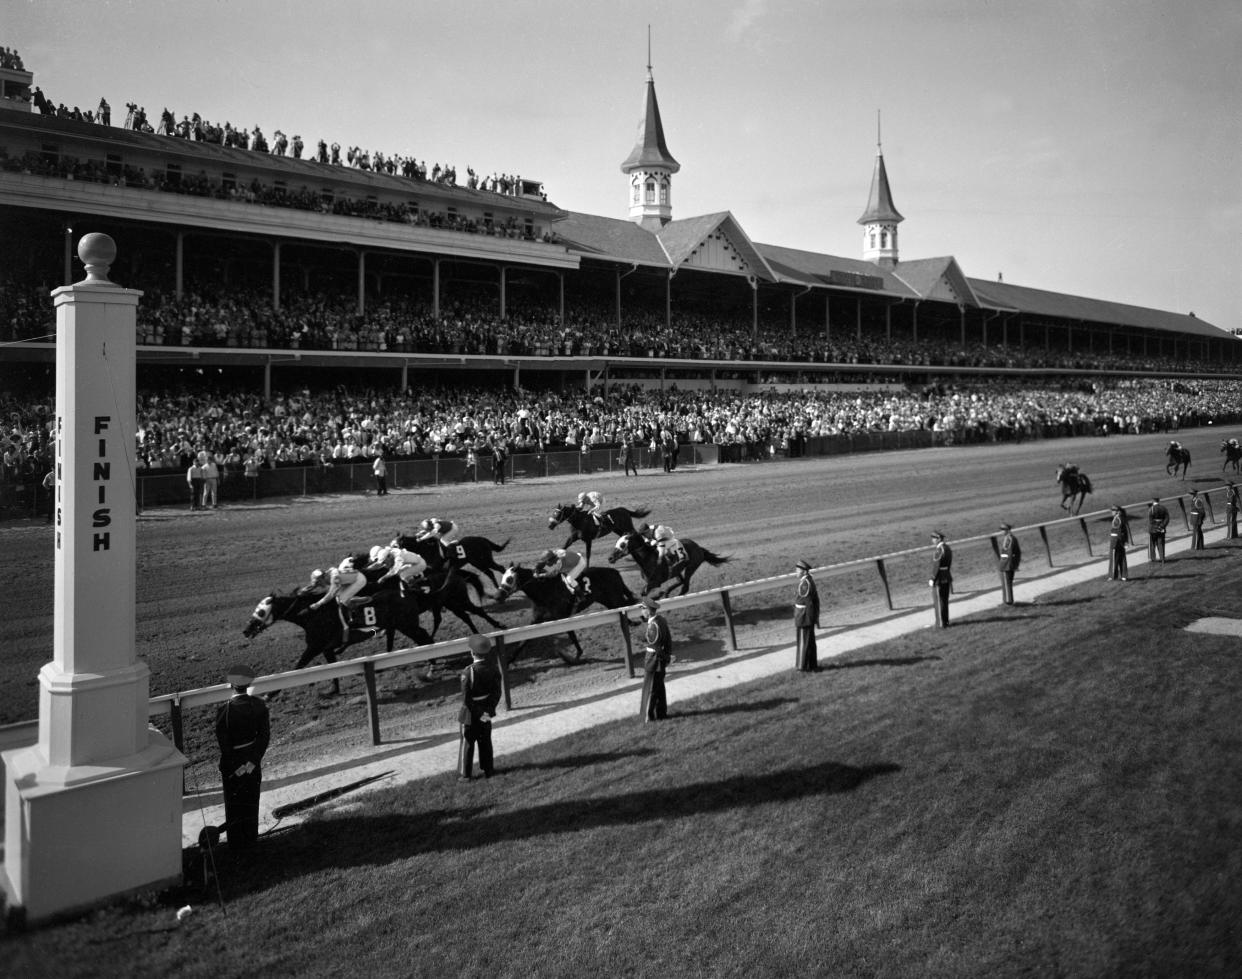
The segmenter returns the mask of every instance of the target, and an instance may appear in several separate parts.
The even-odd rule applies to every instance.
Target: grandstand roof
[[[1193,334],[1219,339],[1231,335],[1219,328],[1194,316],[1132,305],[1065,294],[988,280],[970,279],[970,283],[983,306],[1045,316]]]
[[[649,66],[646,87],[644,116],[640,122],[635,145],[630,154],[621,165],[622,172],[629,173],[634,170],[661,167],[675,173],[680,169],[680,165],[667,148],[655,91],[653,78]]]
[[[898,263],[892,269],[893,274],[912,289],[921,298],[955,303],[959,305],[977,307],[980,303],[968,280],[952,256],[946,256],[917,260],[909,260]]]

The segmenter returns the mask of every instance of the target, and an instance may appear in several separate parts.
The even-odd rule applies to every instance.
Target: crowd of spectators
[[[10,156],[4,147],[0,147],[0,169],[10,172],[57,177],[69,180],[170,193],[367,219],[413,226],[532,241],[536,239],[534,232],[512,216],[502,219],[477,220],[451,211],[439,211],[405,201],[395,202],[328,194],[306,188],[295,190],[254,179],[248,182],[229,181],[209,177],[205,171],[193,174],[152,170],[127,164],[107,165],[97,161],[30,151],[20,156]],[[545,231],[537,240],[555,244],[559,239],[555,232]]]
[[[190,141],[216,144],[262,154],[302,159],[306,144],[298,133],[289,138],[280,128],[273,131],[270,141],[257,123],[252,129],[234,127],[229,120],[220,125],[204,118],[197,112],[177,120],[174,112],[164,106],[156,123],[152,123],[144,106],[128,101],[125,116],[119,128]],[[436,163],[429,169],[424,161],[409,155],[389,153],[352,146],[342,155],[340,143],[319,139],[315,150],[305,158],[326,166],[341,166],[402,177],[410,180],[458,186],[456,166]],[[40,114],[106,126],[111,125],[111,106],[104,97],[94,110],[54,102],[36,85],[29,99]],[[496,172],[480,177],[472,168],[467,167],[466,187],[514,197],[523,192],[523,182],[518,175]],[[3,55],[4,59],[16,61],[4,67],[22,68],[16,51]]]
[[[407,297],[368,300],[364,313],[358,314],[355,300],[315,293],[290,294],[276,310],[265,292],[233,288],[226,294],[192,285],[180,296],[148,288],[138,312],[137,341],[143,345],[520,356],[586,356],[717,361],[858,365],[1037,369],[1120,370],[1171,373],[1238,372],[1238,364],[1169,357],[970,342],[966,346],[942,336],[894,337],[838,330],[826,337],[821,330],[804,328],[792,334],[787,322],[761,322],[756,331],[747,316],[710,315],[685,311],[674,313],[670,327],[662,313],[627,310],[619,327],[614,310],[584,303],[568,306],[563,321],[554,307],[513,303],[506,318],[499,317],[495,302],[464,298],[443,302],[437,318],[429,303]],[[54,334],[54,313],[43,289],[11,283],[0,291],[0,340],[34,340]]]
[[[812,437],[927,431],[940,443],[998,441],[1080,434],[1138,434],[1242,419],[1242,381],[1199,381],[1193,387],[1173,381],[1133,380],[1106,387],[1097,384],[1038,386],[999,381],[904,390],[763,392],[653,390],[630,386],[570,394],[489,388],[427,387],[405,391],[298,390],[265,397],[226,390],[141,392],[136,406],[135,458],[138,471],[185,471],[197,453],[206,451],[227,474],[286,466],[330,466],[382,457],[393,460],[488,454],[499,444],[511,454],[654,445],[667,429],[679,442],[746,447],[748,456],[796,452]],[[10,395],[0,395],[2,482],[9,490],[39,479],[52,463],[53,406]]]

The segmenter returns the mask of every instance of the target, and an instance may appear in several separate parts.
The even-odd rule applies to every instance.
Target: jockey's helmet
[[[353,555],[349,555],[342,560],[338,566],[338,570],[348,572],[354,571],[355,569]]]
[[[375,545],[370,548],[369,557],[372,562],[378,561],[385,556],[385,552],[387,549],[379,545]]]
[[[654,535],[655,539],[661,541],[666,541],[672,539],[673,535],[671,529],[664,525],[660,525],[656,527]]]
[[[580,505],[586,501],[587,497],[587,493],[585,491],[579,493],[577,497],[577,503]]]
[[[555,553],[552,549],[548,549],[539,557],[539,563],[546,565],[553,563],[558,559]]]

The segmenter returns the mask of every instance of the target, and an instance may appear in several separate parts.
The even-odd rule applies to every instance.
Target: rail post
[[[629,678],[633,679],[635,675],[630,621],[625,611],[621,609],[618,613],[620,627],[624,642],[624,659]]]
[[[887,606],[890,611],[894,609],[890,586],[888,580],[885,565],[883,559],[877,559],[876,564],[877,570],[885,591]]]
[[[1177,501],[1182,514],[1186,531],[1188,534],[1190,531],[1189,519],[1184,497],[1178,496]]]
[[[720,599],[726,624],[728,628],[729,634],[730,649],[736,652],[738,649],[735,626],[731,606],[731,602],[728,590],[720,590]]]
[[[1040,525],[1038,529],[1045,548],[1049,568],[1054,567],[1051,548],[1045,525]]]
[[[501,681],[502,693],[506,711],[512,710],[511,694],[508,675],[507,658],[505,654],[505,638],[503,632],[495,637],[495,653]]]
[[[363,674],[366,693],[366,702],[371,735],[372,745],[377,746],[381,744],[378,711],[378,703],[375,673],[376,675],[374,661],[368,660],[363,663]]]
[[[180,700],[180,695],[178,691],[174,696],[170,706],[170,718],[174,744],[178,751],[184,753],[183,715]]]
[[[1093,557],[1093,550],[1085,518],[1079,517],[1079,524],[1084,535],[1088,557]]]
[[[991,545],[995,559],[999,562],[1000,558],[999,543],[995,535],[989,537],[989,541]]]
[[[1204,491],[1201,495],[1205,502],[1206,512],[1208,520],[1213,525],[1217,523],[1214,513],[1210,491]]]

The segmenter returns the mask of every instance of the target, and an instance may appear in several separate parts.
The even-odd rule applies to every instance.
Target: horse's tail
[[[632,518],[643,518],[649,515],[651,511],[645,508],[636,508],[628,511]]]
[[[494,552],[497,553],[503,552],[511,541],[510,537],[502,544],[497,544],[486,537],[481,538],[482,542]]]
[[[721,556],[705,548],[702,548],[703,556],[704,560],[713,566],[719,566],[731,560],[731,556]]]
[[[1089,494],[1093,492],[1092,484],[1090,479],[1086,474],[1082,474],[1081,479],[1082,480],[1081,484],[1083,492]]]

